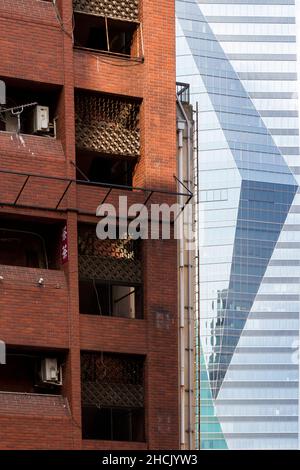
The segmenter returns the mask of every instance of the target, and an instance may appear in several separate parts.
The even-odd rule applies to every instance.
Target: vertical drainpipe
[[[189,397],[189,448],[190,450],[194,448],[193,436],[194,408],[194,398],[193,394],[194,386],[194,357],[193,353],[194,349],[193,338],[194,338],[193,329],[194,325],[193,310],[193,300],[192,279],[192,275],[191,271],[193,266],[190,246],[187,252],[187,277],[188,289],[187,293],[188,297],[187,299],[188,319],[188,351],[189,361],[188,359],[189,375],[188,391]],[[191,179],[191,161],[192,157],[191,150],[191,133],[192,123],[186,116],[187,122],[187,159],[186,163],[187,167],[187,184],[190,191],[192,194]],[[189,228],[189,236],[190,234],[192,220],[188,220]]]
[[[193,330],[194,326],[193,296],[192,280],[192,274],[191,272],[193,265],[190,246],[187,252],[188,257],[187,261],[188,267],[187,266],[188,286],[188,299],[187,303],[188,311],[188,343],[189,365],[189,382],[188,386],[189,390],[189,449],[191,450],[194,448],[192,423],[194,422],[195,416],[193,416],[194,410],[194,346],[193,342],[194,334]],[[192,193],[191,182],[191,160],[192,156],[191,151],[191,122],[187,122],[188,128],[188,144],[187,167],[187,176],[188,188]],[[189,236],[192,228],[192,220],[189,220]]]
[[[184,317],[185,309],[184,274],[184,230],[183,224],[180,220],[179,247],[179,304],[180,308],[179,315],[179,333],[180,355],[180,447],[183,451],[185,448],[185,378],[185,340],[184,336],[185,332],[185,321]],[[182,122],[177,122],[178,140],[178,178],[181,182],[183,173],[183,133],[185,126]],[[183,196],[179,196],[179,205],[183,206]]]
[[[189,249],[187,252],[188,257],[187,264],[187,284],[188,282],[187,295],[188,327],[188,385],[188,432],[189,438],[188,447],[190,450],[194,448],[192,423],[193,423],[194,402],[193,391],[194,387],[193,366],[194,362],[193,353],[193,329],[192,289],[191,268],[192,270],[191,253]],[[181,439],[184,449],[185,443],[185,353],[184,341],[185,325],[185,296],[184,273],[185,269],[184,260],[184,251],[185,247],[183,222],[180,225],[180,339],[181,355],[180,359],[181,367],[180,371],[181,383]],[[179,149],[178,164],[178,177],[181,182],[183,178],[183,132],[186,127],[187,131],[187,172],[188,188],[191,192],[191,135],[192,122],[187,116],[179,99],[177,101],[185,121],[186,125],[181,122],[178,123],[178,145]],[[180,205],[184,206],[183,195],[180,198]]]

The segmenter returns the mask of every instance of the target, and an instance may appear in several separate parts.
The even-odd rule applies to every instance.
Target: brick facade
[[[144,319],[114,318],[79,314],[77,222],[97,224],[98,220],[94,215],[98,205],[107,193],[107,189],[86,187],[72,184],[57,211],[53,210],[67,182],[31,178],[15,208],[13,202],[25,177],[1,173],[7,170],[76,180],[75,131],[74,88],[141,99],[141,154],[133,176],[133,186],[175,191],[176,153],[175,61],[174,4],[172,0],[155,1],[140,0],[140,19],[143,25],[144,61],[139,62],[103,54],[74,49],[71,37],[72,0],[57,0],[65,32],[57,19],[52,1],[32,0],[6,0],[0,3],[0,79],[15,86],[18,80],[26,80],[23,84],[54,87],[58,95],[57,114],[57,140],[24,134],[21,142],[14,133],[0,132],[0,221],[12,216],[20,221],[51,221],[67,225],[69,241],[69,262],[55,270],[0,266],[0,337],[7,345],[65,351],[67,355],[62,393],[71,409],[64,414],[54,408],[54,399],[35,399],[17,409],[18,395],[8,394],[0,400],[0,449],[175,449],[179,447],[178,398],[177,276],[177,249],[175,241],[148,240],[143,243],[143,289]],[[81,428],[80,350],[136,354],[145,355],[145,442],[125,442],[82,439]],[[175,202],[175,196],[154,193],[155,202]],[[129,202],[143,202],[147,194],[130,192]],[[107,202],[117,202],[117,195],[126,192],[114,190]],[[38,287],[37,280],[41,276],[44,280],[44,287]]]

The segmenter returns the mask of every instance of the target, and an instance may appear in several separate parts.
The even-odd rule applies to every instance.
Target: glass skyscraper
[[[200,403],[197,410],[199,429],[197,444],[202,449],[299,449],[299,367],[298,363],[300,279],[300,196],[298,187],[300,175],[297,87],[295,0],[177,0],[177,81],[190,83],[192,102],[199,105],[199,154],[200,296],[199,309],[200,339],[197,350],[200,373],[197,380]]]

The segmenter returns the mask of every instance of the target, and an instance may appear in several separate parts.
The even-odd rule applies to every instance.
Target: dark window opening
[[[144,410],[131,408],[126,409],[122,408],[99,408],[95,406],[83,406],[82,413],[83,439],[100,440],[129,441],[142,442],[145,440],[144,431]]]
[[[41,224],[26,222],[21,224],[13,220],[7,221],[2,220],[0,226],[0,265],[18,266],[22,267],[44,269],[59,269],[60,265],[60,240],[62,228],[58,223]]]
[[[86,151],[86,152],[77,152],[77,178],[83,180],[87,179],[94,182],[119,185],[132,186],[133,182],[133,174],[136,162],[136,159],[126,159],[125,157],[115,158],[107,156],[100,156]]]
[[[56,137],[57,124],[58,118],[58,108],[60,96],[60,88],[51,86],[43,86],[21,81],[13,81],[6,79],[6,105],[0,106],[0,131],[37,135],[48,137]]]
[[[74,38],[75,46],[94,50],[130,56],[135,31],[137,30],[138,24],[134,22],[125,21],[98,16],[75,12],[74,15],[75,21]]]
[[[80,313],[85,314],[98,315],[139,319],[143,318],[142,311],[142,290],[141,286],[131,286],[97,282],[92,280],[79,280]]]
[[[60,394],[63,373],[62,371],[66,356],[63,352],[41,351],[36,350],[7,348],[6,357],[6,364],[0,366],[0,391],[5,392],[28,393]]]

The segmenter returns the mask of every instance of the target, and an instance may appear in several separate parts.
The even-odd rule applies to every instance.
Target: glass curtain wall
[[[299,368],[298,364],[300,269],[300,198],[298,184],[300,175],[295,6],[292,0],[176,0],[177,20],[177,80],[191,84],[191,100],[199,106],[200,268],[199,307],[200,340],[197,353],[201,371],[199,383],[200,405],[197,410],[197,447],[204,449],[295,449],[299,447],[298,436]]]

